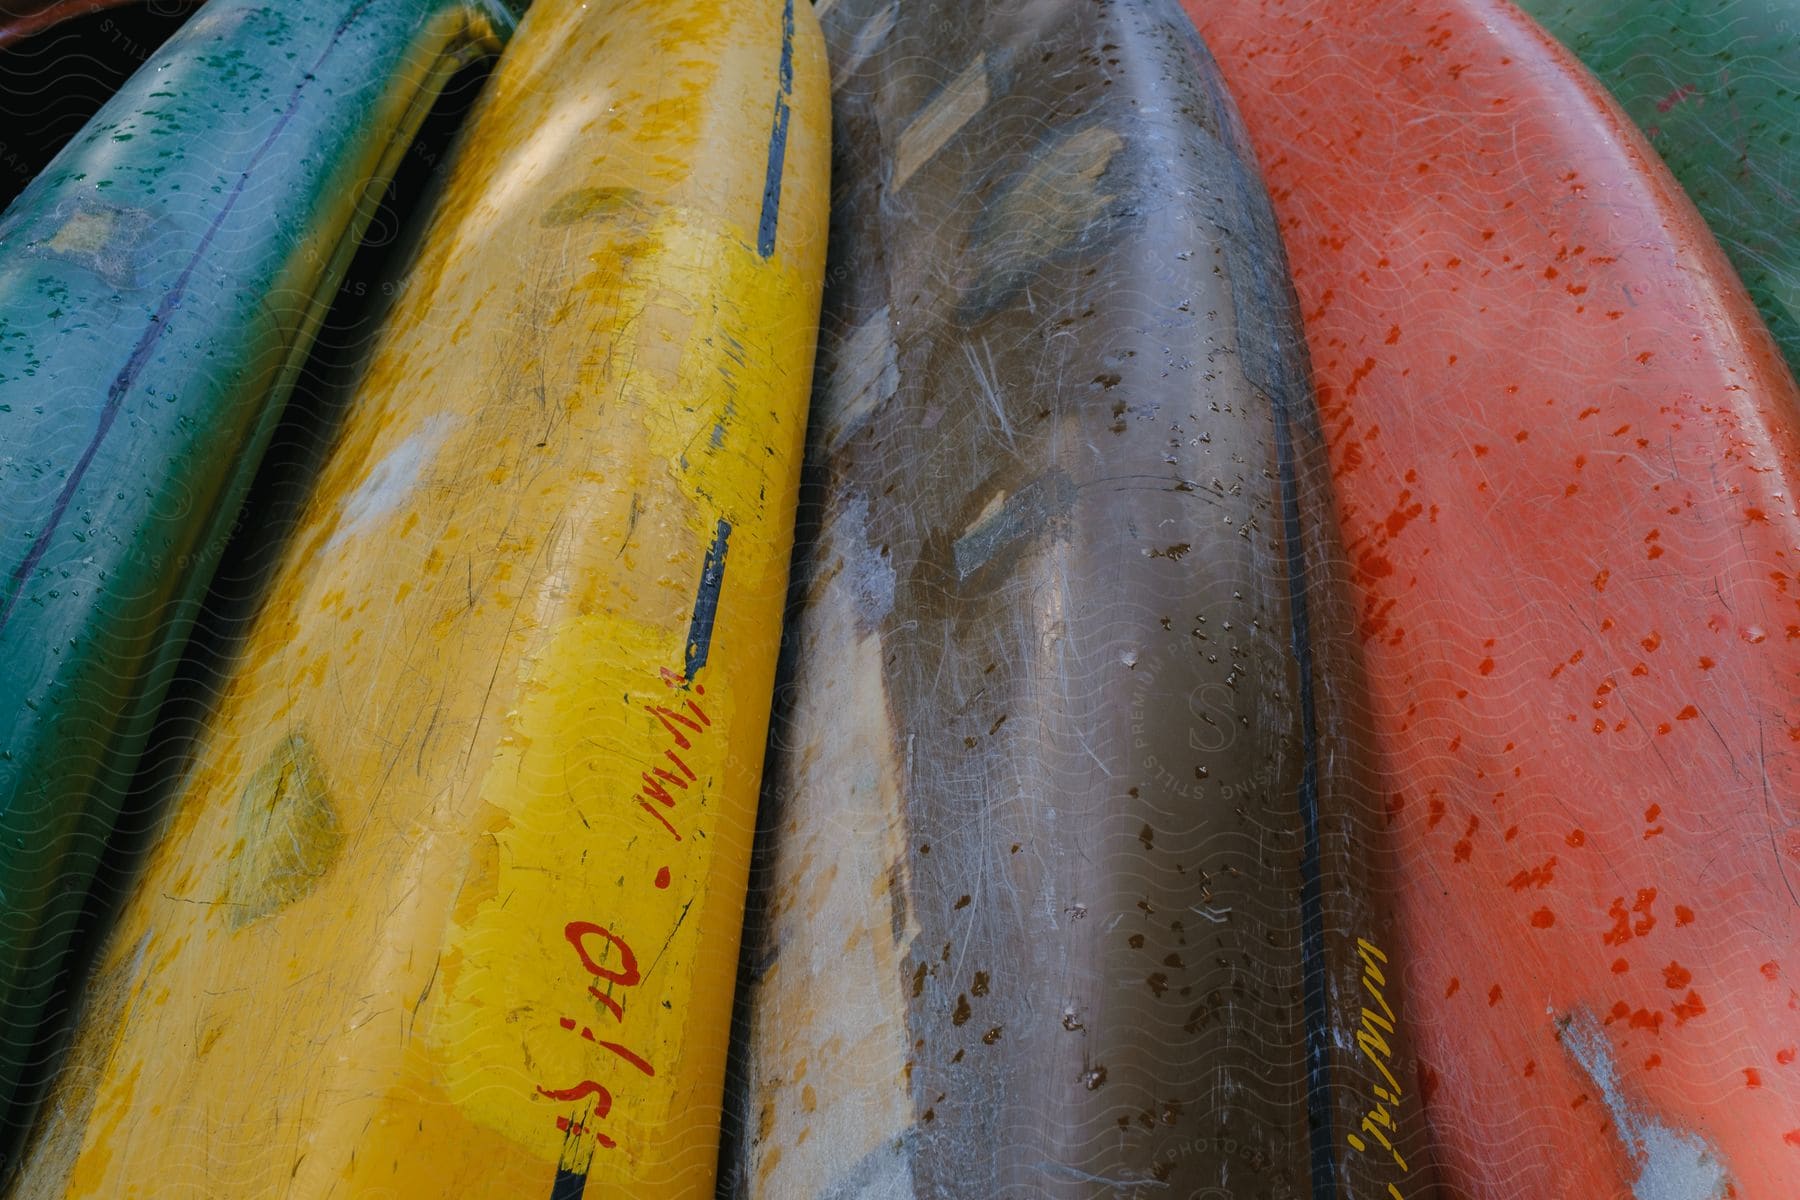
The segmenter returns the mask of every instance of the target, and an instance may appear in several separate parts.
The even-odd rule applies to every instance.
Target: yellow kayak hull
[[[16,1196],[538,1196],[711,1194],[737,948],[786,579],[821,290],[828,191],[828,78],[816,22],[805,0],[648,0],[604,6],[537,0],[480,102],[344,428],[141,881],[105,951],[82,1027]]]

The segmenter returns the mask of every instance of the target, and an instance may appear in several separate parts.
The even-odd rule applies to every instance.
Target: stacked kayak
[[[158,846],[101,960],[86,1016],[16,1196],[698,1196],[712,1190],[734,969],[786,578],[820,296],[828,186],[828,79],[817,25],[805,3],[539,0],[479,100],[404,287]]]
[[[460,0],[349,0],[286,11],[238,0],[215,0],[117,94],[0,219],[0,731],[0,1112],[8,1126],[39,1037],[39,1022],[100,853],[236,506],[368,214],[445,78],[470,56],[493,51],[511,23],[503,10]]]
[[[1304,354],[1273,219],[1215,70],[1174,4],[1127,6],[842,0],[824,15],[837,87],[833,268],[812,449],[823,476],[802,578],[792,683],[771,769],[766,903],[745,961],[750,991],[739,1095],[745,1136],[726,1155],[728,1192],[752,1197],[1210,1195],[1416,1196],[1429,1184],[1391,930],[1377,908],[1379,806],[1359,753],[1351,622]]]
[[[1390,966],[1405,976],[1431,1130],[1446,1182],[1457,1195],[1786,1199],[1800,1176],[1800,808],[1800,561],[1800,395],[1720,248],[1640,135],[1577,63],[1502,0],[1337,5],[1187,1],[1239,101],[1274,199],[1304,312],[1357,594],[1388,825],[1407,866],[1396,895],[1403,932]]]
[[[82,18],[123,9],[171,10],[178,13],[197,4],[199,0],[169,0],[161,4],[150,0],[6,0],[0,3],[0,50],[15,51],[30,39]]]
[[[1641,128],[1708,221],[1796,373],[1800,373],[1800,237],[1796,237],[1795,214],[1800,207],[1800,5],[1790,0],[1685,0],[1678,4],[1617,5],[1599,0],[1522,0],[1521,6],[1561,39],[1609,88],[1625,111]]]

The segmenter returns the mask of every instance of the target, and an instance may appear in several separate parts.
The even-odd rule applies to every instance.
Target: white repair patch
[[[1632,1103],[1621,1086],[1610,1043],[1591,1015],[1577,1012],[1558,1024],[1560,1041],[1598,1089],[1613,1118],[1614,1124],[1639,1174],[1632,1188],[1635,1200],[1721,1200],[1731,1194],[1731,1178],[1711,1145],[1698,1135],[1674,1129]]]
[[[456,418],[445,413],[430,418],[373,466],[360,486],[343,501],[338,525],[326,547],[328,551],[357,536],[403,504],[415,489],[426,464],[433,458],[456,423]]]

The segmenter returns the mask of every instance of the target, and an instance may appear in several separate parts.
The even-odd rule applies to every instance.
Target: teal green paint
[[[1622,4],[1614,0],[1519,0],[1522,7],[1569,47],[1604,83],[1641,128],[1699,208],[1748,287],[1791,367],[1800,375],[1800,157],[1800,0],[1646,0]]]
[[[236,511],[325,309],[398,160],[450,73],[509,34],[513,17],[496,0],[316,0],[278,7],[247,0],[213,0],[142,67],[0,218],[0,804],[0,1132],[17,1133],[23,1058],[38,1041],[56,972],[149,727]]]

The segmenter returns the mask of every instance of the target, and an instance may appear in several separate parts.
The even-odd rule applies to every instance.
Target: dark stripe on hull
[[[1308,1115],[1311,1138],[1310,1157],[1314,1200],[1334,1200],[1338,1194],[1332,1156],[1334,1138],[1330,1094],[1331,1075],[1329,1014],[1322,892],[1317,720],[1313,684],[1313,657],[1307,601],[1307,576],[1293,442],[1286,401],[1276,397],[1273,404],[1292,635],[1291,646],[1298,670],[1303,752],[1300,806],[1303,825],[1302,892],[1302,967],[1306,1033]]]
[[[707,662],[723,578],[731,524],[722,517],[718,522],[714,538],[706,554],[685,650],[684,676],[692,681]]]
[[[773,124],[769,145],[761,214],[758,235],[758,254],[765,259],[773,255],[775,245],[790,111],[789,98],[792,94],[793,68],[794,0],[786,0],[783,17],[783,37],[779,73],[780,85],[775,102]]]

